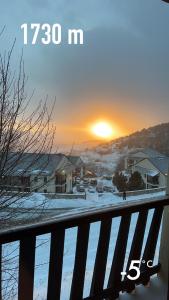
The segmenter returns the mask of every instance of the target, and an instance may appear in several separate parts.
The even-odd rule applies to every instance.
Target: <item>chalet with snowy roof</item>
[[[136,163],[132,166],[132,173],[136,171],[138,171],[141,175],[146,185],[146,188],[153,188],[166,187],[167,183],[167,178],[169,166],[169,157],[152,157],[148,158],[145,158]]]
[[[125,158],[125,169],[130,173],[132,172],[132,168],[135,164],[144,159],[155,158],[161,158],[166,157],[157,151],[153,149],[145,148],[140,148],[132,152],[126,157]]]
[[[0,181],[0,185],[1,189],[13,191],[26,192],[33,192],[56,193],[70,193],[72,190],[72,173],[75,168],[69,159],[63,154],[46,154],[26,153],[22,154],[19,158],[20,155],[15,153],[11,153],[6,164],[5,169],[1,177]]]

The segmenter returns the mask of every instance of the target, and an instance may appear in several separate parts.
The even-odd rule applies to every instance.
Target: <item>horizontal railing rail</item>
[[[169,205],[169,196],[164,196],[162,197],[156,197],[149,199],[138,200],[132,201],[127,201],[117,204],[115,204],[104,207],[87,210],[83,210],[70,215],[51,217],[50,220],[41,221],[31,224],[22,225],[16,226],[12,228],[7,229],[0,228],[0,243],[7,243],[21,239],[23,236],[31,234],[39,235],[51,232],[54,228],[62,227],[66,229],[80,225],[84,222],[88,222],[90,223],[100,221],[105,218],[111,216],[112,218],[125,215],[127,211],[129,213],[134,213],[146,209],[151,209],[163,206],[163,207]]]
[[[36,242],[37,236],[49,233],[51,234],[49,267],[48,278],[47,300],[59,300],[61,293],[62,272],[63,266],[64,252],[65,232],[67,228],[77,227],[77,235],[75,257],[71,287],[69,300],[82,300],[107,299],[112,300],[118,298],[120,292],[123,291],[131,292],[135,289],[135,285],[140,284],[146,285],[149,281],[151,276],[159,272],[161,263],[153,264],[150,269],[145,262],[154,261],[155,253],[160,229],[164,206],[169,205],[169,197],[159,197],[150,199],[125,202],[119,204],[86,211],[80,211],[74,215],[52,218],[46,221],[40,222],[34,224],[24,225],[9,229],[1,229],[0,234],[0,253],[3,244],[15,241],[20,241],[19,260],[18,299],[19,300],[33,300],[35,264]],[[100,222],[100,229],[96,254],[91,282],[90,293],[88,297],[83,297],[86,266],[90,233],[90,225],[95,222]],[[112,257],[110,272],[106,289],[104,286],[109,249],[111,237],[112,220],[120,216],[120,223]],[[138,213],[137,219],[130,248],[127,255],[127,244],[130,232],[131,218],[134,213]],[[133,276],[133,270],[130,271],[131,263],[136,260],[140,260],[140,264],[139,268],[140,272],[139,278],[130,281],[127,275]],[[147,224],[149,210],[154,209],[145,244],[143,243],[145,236],[145,231]],[[125,266],[125,274],[121,274]],[[0,291],[0,300],[3,299]],[[127,259],[127,265],[124,264]]]

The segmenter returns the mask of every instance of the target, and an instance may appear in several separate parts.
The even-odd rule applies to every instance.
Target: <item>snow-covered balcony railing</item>
[[[14,241],[20,241],[19,259],[18,300],[33,300],[35,266],[36,240],[39,235],[51,233],[50,253],[47,294],[47,300],[59,300],[61,291],[62,274],[64,254],[65,232],[68,228],[77,228],[77,233],[75,257],[70,295],[67,299],[74,300],[87,300],[116,299],[122,291],[130,293],[135,289],[136,285],[147,285],[154,274],[160,273],[164,281],[168,285],[169,240],[168,213],[168,208],[169,200],[167,196],[162,198],[156,198],[131,202],[127,202],[106,208],[92,210],[87,212],[80,213],[73,216],[67,216],[54,219],[36,224],[24,226],[8,230],[4,230],[0,232],[0,251],[2,256],[2,245]],[[89,295],[84,297],[84,288],[86,265],[90,232],[90,226],[95,222],[100,222],[100,229],[96,254],[90,286],[90,290]],[[120,222],[114,249],[111,254],[110,270],[108,275],[107,286],[105,287],[105,278],[107,275],[107,265],[108,255],[110,248],[112,224],[117,217],[120,217]],[[155,263],[155,254],[163,214],[164,210],[165,212],[163,220],[162,239],[160,250],[159,262]],[[131,228],[131,220],[134,213],[137,213],[136,223],[129,250],[127,250],[127,244]],[[148,232],[145,240],[146,225],[150,221]],[[149,212],[153,210],[151,221],[148,217]],[[167,295],[168,291],[166,291],[165,297],[161,299],[168,300]],[[129,272],[129,268],[133,268],[133,266],[137,268]],[[132,280],[128,279],[128,275],[132,276]],[[2,290],[0,293],[0,299],[2,299]],[[1,290],[2,288],[2,276],[1,279]],[[125,276],[122,272],[126,272]]]

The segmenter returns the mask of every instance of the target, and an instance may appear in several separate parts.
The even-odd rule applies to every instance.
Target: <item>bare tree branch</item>
[[[55,129],[51,123],[52,112],[54,107],[54,103],[50,109],[48,107],[48,95],[44,100],[39,101],[36,106],[32,104],[33,93],[29,98],[27,95],[25,90],[26,78],[24,67],[23,52],[21,55],[17,71],[12,69],[12,55],[16,40],[14,40],[12,47],[8,52],[0,53],[0,212],[4,212],[3,217],[1,216],[1,225],[8,224],[7,220],[11,219],[11,214],[15,215],[15,210],[12,209],[14,203],[16,203],[23,195],[23,193],[7,193],[7,187],[13,185],[12,181],[25,179],[25,190],[29,188],[31,179],[27,172],[33,167],[33,165],[39,161],[40,167],[40,171],[41,173],[48,163],[48,159],[46,159],[41,162],[42,155],[46,154],[50,154],[52,149]],[[25,153],[28,157],[31,156],[30,162],[25,165]],[[24,162],[24,168],[22,168],[17,175],[16,167],[22,165]],[[5,30],[3,29],[0,34]]]

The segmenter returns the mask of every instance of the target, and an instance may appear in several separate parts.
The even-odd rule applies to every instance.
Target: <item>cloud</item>
[[[63,27],[63,38],[62,45],[56,46],[45,46],[40,45],[24,47],[25,64],[30,81],[30,88],[36,88],[42,96],[47,90],[49,94],[59,94],[58,103],[60,111],[60,118],[66,119],[70,108],[74,106],[82,106],[81,100],[86,92],[92,95],[96,92],[104,97],[108,95],[105,104],[112,107],[117,99],[121,99],[121,106],[126,107],[136,108],[138,114],[141,108],[147,114],[147,107],[156,109],[152,118],[158,122],[160,118],[163,120],[168,118],[167,111],[169,107],[168,97],[169,93],[169,63],[168,59],[169,43],[169,6],[159,0],[104,0],[87,0],[83,1],[77,0],[49,0],[25,1],[17,0],[11,3],[7,2],[3,3],[0,15],[1,24],[7,24],[7,35],[3,47],[6,48],[11,38],[17,35],[16,58],[18,54],[18,50],[22,48],[22,35],[18,26],[25,22],[60,22]],[[84,29],[84,38],[85,44],[81,46],[71,46],[66,43],[66,29],[71,27]],[[98,105],[104,105],[98,99]],[[90,99],[88,105],[90,106]]]

